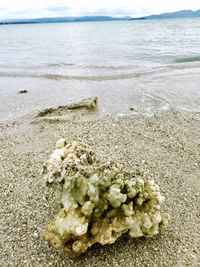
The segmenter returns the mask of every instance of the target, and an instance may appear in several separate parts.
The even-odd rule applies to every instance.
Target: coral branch
[[[160,194],[159,187],[153,180],[145,181],[142,175],[124,172],[121,166],[109,161],[103,163],[96,159],[96,154],[84,144],[75,142],[69,144],[63,139],[59,139],[56,145],[56,150],[51,154],[50,158],[44,166],[45,176],[47,182],[55,187],[63,207],[48,226],[45,233],[44,238],[47,241],[56,249],[64,248],[66,255],[73,257],[78,255],[84,252],[95,243],[110,244],[114,242],[124,233],[129,232],[129,235],[134,238],[143,236],[147,237],[151,237],[157,234],[159,230],[166,226],[169,220],[169,214],[160,214],[160,205],[164,201],[164,197]]]

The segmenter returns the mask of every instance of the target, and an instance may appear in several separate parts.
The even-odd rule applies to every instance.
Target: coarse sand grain
[[[31,121],[31,118],[9,123],[0,124],[0,196],[1,200],[0,215],[0,266],[74,266],[94,267],[115,266],[125,267],[134,266],[200,266],[200,114],[171,110],[152,117],[147,117],[140,115],[120,118],[106,117],[98,117],[80,114],[80,111],[74,111],[64,119]],[[42,236],[47,225],[60,208],[52,191],[46,187],[44,179],[41,173],[42,165],[48,158],[54,147],[55,143],[61,136],[70,142],[74,140],[82,141],[90,146],[102,157],[108,157],[118,162],[124,163],[126,170],[141,169],[147,177],[152,177],[160,187],[162,193],[166,199],[162,209],[170,214],[171,220],[167,228],[153,238],[143,238],[133,239],[125,235],[111,245],[103,245],[95,244],[85,254],[73,259],[69,259],[64,256],[62,250],[55,250],[42,240]]]

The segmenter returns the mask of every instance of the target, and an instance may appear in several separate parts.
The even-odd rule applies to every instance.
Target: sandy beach
[[[147,117],[139,115],[124,117],[99,116],[98,112],[88,111],[83,108],[79,110],[62,110],[57,114],[39,118],[31,117],[0,124],[0,154],[1,200],[0,221],[1,229],[0,234],[1,266],[93,266],[118,266],[122,267],[131,266],[200,266],[200,216],[199,212],[200,190],[200,114],[183,112],[172,110],[161,113],[152,117]],[[55,143],[60,137],[64,137],[70,142],[74,140],[86,142],[94,150],[103,157],[107,157],[124,164],[127,170],[141,169],[147,177],[153,177],[166,199],[162,210],[170,214],[171,221],[167,228],[153,238],[144,238],[132,239],[125,235],[120,238],[115,244],[102,246],[96,243],[84,254],[75,259],[69,259],[64,256],[62,251],[57,251],[49,247],[42,239],[45,228],[59,208],[52,191],[46,187],[44,179],[41,173],[42,165],[53,150]]]

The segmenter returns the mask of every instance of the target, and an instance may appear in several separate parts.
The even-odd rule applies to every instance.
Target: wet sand
[[[0,188],[1,194],[0,223],[1,227],[0,234],[1,266],[82,266],[86,267],[105,266],[118,266],[122,267],[133,266],[200,266],[200,212],[199,208],[200,198],[200,113],[190,113],[171,110],[152,117],[147,117],[140,115],[118,118],[108,117],[100,117],[97,112],[78,110],[73,110],[54,116],[39,118],[28,118],[0,124],[0,173],[1,181]],[[47,160],[49,154],[53,151],[56,140],[62,136],[70,142],[76,140],[85,142],[103,157],[108,157],[123,163],[128,170],[132,170],[138,168],[144,171],[145,176],[154,178],[166,199],[162,210],[168,212],[172,218],[168,227],[156,236],[152,238],[144,238],[132,239],[125,235],[120,238],[115,244],[102,246],[96,243],[85,254],[75,259],[69,259],[65,258],[62,251],[57,251],[48,246],[42,239],[45,228],[59,208],[52,191],[46,187],[41,171],[43,162]]]

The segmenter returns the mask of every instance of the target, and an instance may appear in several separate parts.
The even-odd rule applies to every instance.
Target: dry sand
[[[0,266],[80,266],[84,267],[107,266],[118,266],[122,267],[137,266],[200,266],[200,113],[185,113],[172,110],[150,118],[139,115],[130,117],[116,118],[107,117],[103,118],[95,116],[93,112],[76,110],[67,112],[56,117],[32,118],[5,124],[0,124],[0,182],[1,197],[0,220]],[[59,137],[64,137],[70,142],[74,140],[79,140],[88,144],[103,157],[108,157],[125,164],[126,168],[132,170],[136,168],[142,169],[146,175],[153,177],[160,187],[166,199],[162,209],[171,215],[171,222],[165,230],[153,238],[144,238],[132,239],[125,235],[114,244],[102,246],[97,244],[92,247],[83,255],[75,259],[68,259],[64,257],[63,252],[54,250],[43,241],[42,236],[47,225],[59,208],[52,191],[46,187],[41,171],[43,162],[47,160],[49,154],[53,151],[55,142]]]

